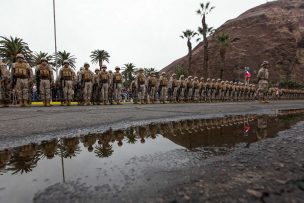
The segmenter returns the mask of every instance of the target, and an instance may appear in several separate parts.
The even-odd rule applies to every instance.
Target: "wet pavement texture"
[[[224,167],[220,170],[218,166],[210,164],[213,168],[210,172],[214,178],[209,185],[203,179],[208,167],[204,166],[215,158],[228,156],[239,150],[247,150],[256,147],[259,143],[268,138],[275,138],[280,131],[286,130],[297,123],[304,120],[304,109],[294,109],[292,110],[282,110],[270,115],[236,115],[207,119],[195,119],[161,123],[155,123],[123,129],[109,130],[105,132],[77,137],[58,138],[7,149],[0,151],[0,202],[75,202],[79,201],[94,202],[102,200],[106,202],[115,202],[119,201],[130,202],[158,202],[208,201],[217,202],[221,200],[231,202],[229,196],[224,199],[219,198],[209,199],[210,195],[208,191],[215,187],[217,181],[224,181],[228,172]],[[255,187],[245,190],[254,201],[269,197],[269,193],[260,192],[260,188]],[[236,162],[228,166],[244,171],[244,164],[252,160],[244,162]],[[229,194],[229,190],[234,190],[233,184],[223,190],[219,190],[217,194]],[[250,182],[256,174],[246,177],[238,177]],[[295,183],[300,188],[304,186],[304,181],[299,180]],[[277,182],[287,184],[289,180],[277,178]],[[300,198],[304,197],[303,190],[299,189],[297,194]],[[277,162],[274,167],[280,168],[283,163]],[[245,196],[235,201],[248,201]],[[303,156],[299,162],[303,170]]]

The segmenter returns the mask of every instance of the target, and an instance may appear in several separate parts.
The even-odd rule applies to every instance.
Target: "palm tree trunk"
[[[189,38],[187,43],[188,49],[188,61],[189,59],[188,64],[189,62],[188,66],[189,74],[191,72],[191,68],[192,56],[192,45],[190,40]]]
[[[101,71],[102,69],[103,61],[101,60],[99,60],[99,65]]]
[[[209,59],[208,50],[208,45],[207,34],[208,30],[206,22],[206,17],[204,13],[202,20],[203,33],[204,43],[204,59],[203,64],[205,71],[205,77],[208,78],[209,76],[209,70],[208,63]]]

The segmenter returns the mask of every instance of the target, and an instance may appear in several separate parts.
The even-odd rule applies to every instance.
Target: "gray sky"
[[[56,0],[57,28],[58,50],[65,50],[71,53],[77,57],[77,67],[81,66],[86,61],[90,62],[90,51],[97,49],[103,49],[109,52],[111,56],[110,61],[110,68],[130,62],[134,63],[138,67],[151,67],[160,69],[187,53],[186,41],[180,38],[181,31],[189,28],[195,30],[200,24],[200,18],[195,12],[199,7],[199,3],[204,2],[201,0]],[[41,51],[54,53],[53,20],[52,0],[1,0],[0,14],[1,24],[0,36],[8,36],[21,37],[27,42],[33,51]],[[228,20],[236,17],[247,10],[251,8],[266,2],[266,0],[211,0],[212,5],[216,7],[207,19],[209,25],[216,28]],[[92,70],[97,65],[92,65]]]

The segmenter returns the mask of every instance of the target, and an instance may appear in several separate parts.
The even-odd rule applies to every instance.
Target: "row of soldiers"
[[[16,60],[11,69],[11,74],[9,74],[5,66],[0,62],[1,69],[0,74],[1,78],[0,89],[0,100],[3,106],[8,106],[9,102],[9,89],[15,89],[18,97],[20,106],[28,106],[30,103],[30,95],[32,84],[37,84],[43,104],[46,106],[51,106],[51,88],[57,86],[60,91],[61,104],[71,105],[71,101],[75,99],[75,93],[78,102],[83,105],[116,103],[120,105],[121,99],[121,93],[123,86],[123,77],[120,71],[120,67],[115,67],[115,72],[107,71],[107,66],[103,65],[101,70],[96,69],[94,74],[90,69],[90,65],[86,62],[77,74],[74,71],[67,60],[63,62],[63,67],[60,69],[58,79],[54,81],[53,71],[46,58],[42,58],[35,70],[35,78],[31,68],[22,54],[18,54]],[[178,79],[176,74],[172,74],[169,78],[163,71],[158,79],[156,72],[153,72],[146,76],[142,67],[138,72],[135,78],[131,83],[130,87],[134,103],[156,103],[159,99],[160,103],[209,102],[242,101],[251,101],[260,98],[265,102],[269,99],[304,99],[304,90],[295,90],[272,88],[268,88],[268,79],[269,75],[268,70],[269,62],[264,62],[258,74],[259,82],[257,87],[253,84],[246,84],[239,82],[225,81],[218,79],[191,77],[193,76],[186,77],[182,74]]]

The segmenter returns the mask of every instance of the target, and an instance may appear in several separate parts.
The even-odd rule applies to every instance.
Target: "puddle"
[[[197,150],[207,150],[211,156],[225,153],[227,151],[221,149],[233,149],[234,146],[241,144],[246,147],[250,147],[250,143],[256,142],[262,139],[276,137],[278,132],[289,128],[296,123],[304,120],[304,109],[295,109],[277,112],[277,114],[265,116],[261,115],[232,116],[228,116],[221,118],[179,121],[167,123],[153,123],[149,125],[134,127],[122,130],[108,131],[101,134],[93,134],[81,137],[56,139],[26,145],[11,149],[0,151],[0,202],[32,202],[34,195],[52,185],[63,182],[75,182],[88,185],[96,188],[101,185],[107,184],[114,187],[118,187],[122,184],[127,182],[129,177],[136,175],[137,169],[128,167],[130,161],[136,157],[147,156],[152,156],[158,153],[165,153],[174,150],[189,150],[194,152]]]

